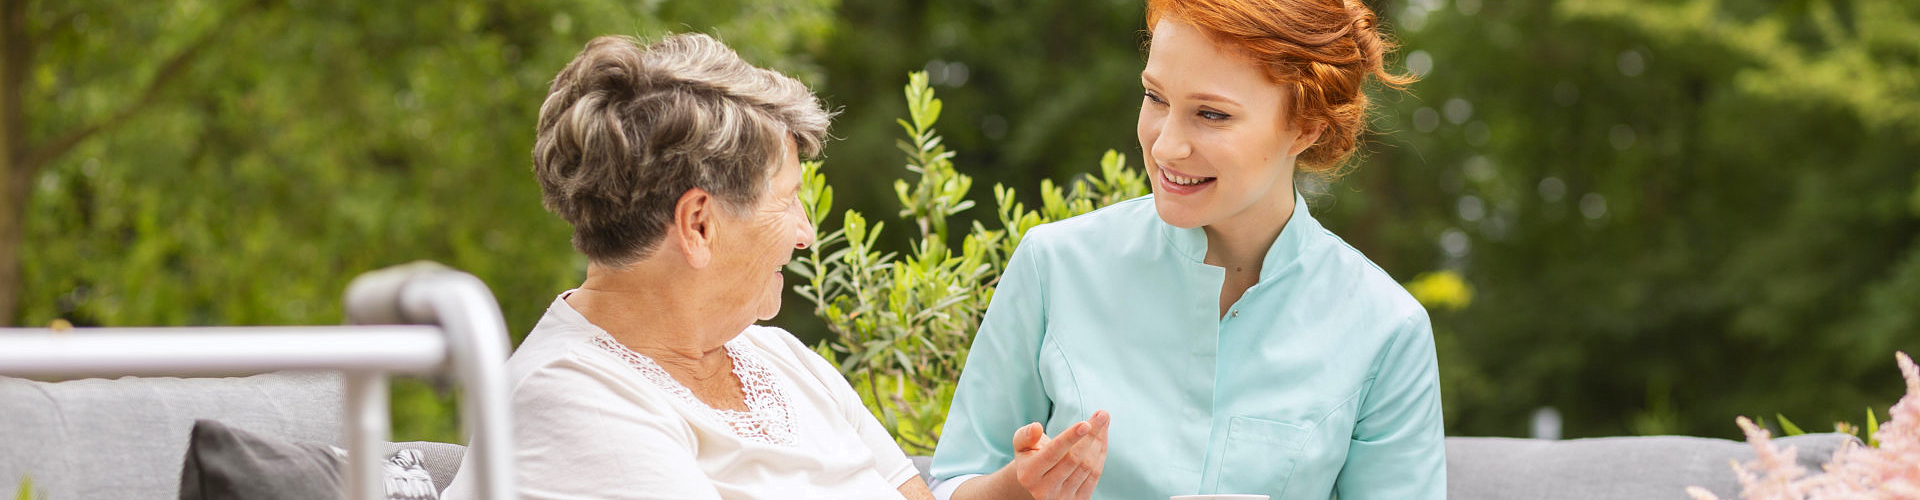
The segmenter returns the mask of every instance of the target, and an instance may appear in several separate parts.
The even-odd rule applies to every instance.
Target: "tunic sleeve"
[[[1037,366],[1038,354],[1046,323],[1043,245],[1039,234],[1045,227],[1035,227],[1014,253],[999,282],[970,351],[936,449],[931,472],[938,482],[959,476],[993,473],[1013,460],[1012,440],[1015,430],[1030,423],[1047,421],[1053,406],[1044,389]]]
[[[1442,500],[1446,498],[1444,437],[1436,355],[1431,326],[1425,311],[1416,308],[1388,342],[1375,366],[1376,374],[1361,404],[1345,464],[1336,481],[1336,493],[1341,500],[1408,499],[1427,499]]]
[[[612,389],[608,374],[589,366],[564,360],[531,373],[514,392],[514,407],[519,410],[514,421],[518,452],[520,499],[720,499],[717,490],[696,463],[691,431],[675,413],[661,407],[666,401],[636,401]]]

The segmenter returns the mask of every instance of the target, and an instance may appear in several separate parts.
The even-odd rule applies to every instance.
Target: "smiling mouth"
[[[1179,186],[1187,187],[1198,186],[1215,181],[1217,177],[1191,177],[1175,174],[1170,171],[1162,168],[1160,172],[1163,179],[1168,183]]]

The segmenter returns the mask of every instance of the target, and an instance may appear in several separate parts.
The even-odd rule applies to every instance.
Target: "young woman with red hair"
[[[1301,176],[1337,177],[1365,128],[1368,102],[1361,85],[1371,77],[1397,89],[1413,80],[1382,69],[1392,45],[1379,31],[1374,14],[1357,0],[1150,0],[1147,14],[1152,40],[1143,76],[1138,135],[1154,194],[1029,231],[1007,267],[970,353],[932,467],[937,498],[1148,499],[1195,493],[1260,493],[1276,499],[1411,500],[1445,498],[1443,431],[1434,344],[1426,312],[1391,277],[1314,221],[1294,184]]]

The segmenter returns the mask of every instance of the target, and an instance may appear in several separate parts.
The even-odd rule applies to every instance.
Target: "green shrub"
[[[1880,442],[1877,436],[1880,425],[1873,407],[1865,409],[1866,423],[1863,428],[1848,421],[1835,421],[1833,432],[1851,435],[1862,440],[1870,448],[1880,448]],[[1776,413],[1778,428],[1777,436],[1796,436],[1809,433],[1788,419],[1784,414]],[[1763,418],[1755,419],[1757,427],[1772,429]]]
[[[902,207],[898,217],[911,223],[910,255],[876,250],[884,225],[850,209],[843,215],[839,229],[825,229],[834,194],[816,162],[807,164],[800,198],[818,232],[816,244],[788,267],[806,281],[794,289],[815,305],[815,314],[825,321],[834,335],[816,347],[825,358],[836,362],[868,406],[909,454],[931,454],[971,342],[1008,257],[1028,229],[1148,193],[1145,177],[1125,166],[1125,157],[1110,149],[1101,160],[1101,175],[1072,181],[1070,191],[1044,179],[1039,186],[1041,206],[1031,210],[1015,200],[1015,189],[996,184],[993,189],[999,225],[995,230],[975,221],[960,240],[957,253],[951,246],[950,220],[977,204],[968,197],[973,180],[953,169],[954,151],[947,150],[933,127],[942,110],[924,72],[911,73],[905,91],[910,117],[899,121],[907,136],[898,142],[914,183],[897,179],[894,186]]]

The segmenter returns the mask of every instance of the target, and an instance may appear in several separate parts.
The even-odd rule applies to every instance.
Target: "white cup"
[[[1269,500],[1269,495],[1249,494],[1201,494],[1199,495],[1178,495],[1170,497],[1170,500]]]

